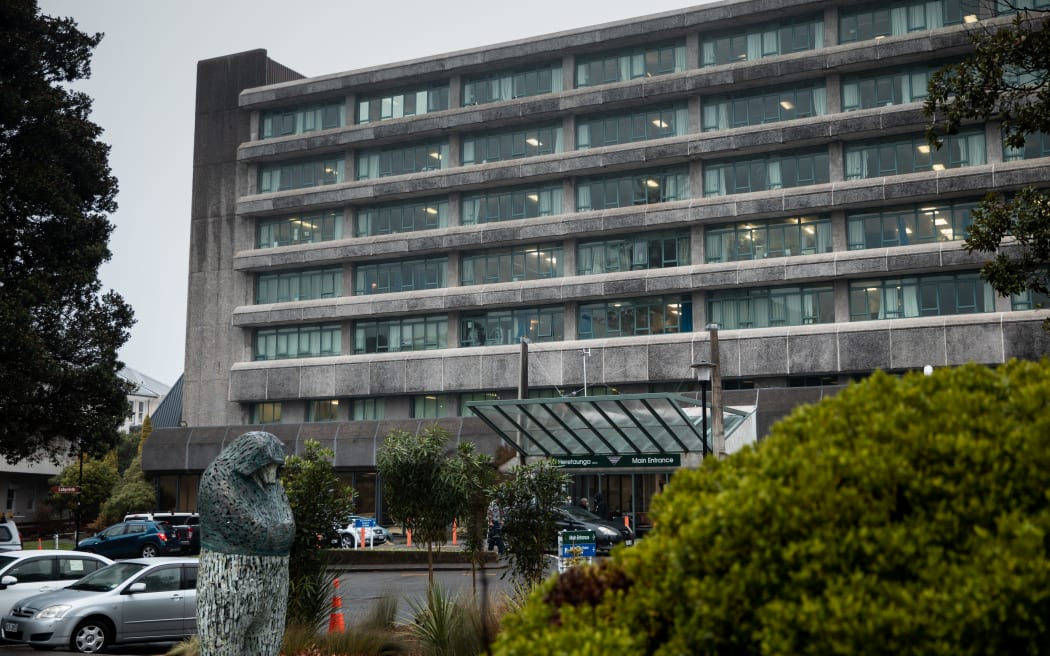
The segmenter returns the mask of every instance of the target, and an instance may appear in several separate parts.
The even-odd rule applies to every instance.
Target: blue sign
[[[561,557],[568,559],[576,555],[571,552],[575,548],[580,548],[581,550],[578,556],[592,558],[596,556],[596,543],[584,543],[580,544],[561,544]]]
[[[354,527],[359,529],[360,528],[373,528],[376,524],[376,520],[373,518],[354,518]]]

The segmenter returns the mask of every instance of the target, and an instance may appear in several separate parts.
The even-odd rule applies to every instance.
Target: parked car
[[[355,527],[355,520],[362,520],[371,519],[356,515],[352,515],[347,518],[346,523],[337,529],[338,543],[341,548],[357,548],[360,540],[360,529]],[[369,532],[371,532],[371,545],[377,545],[386,542],[389,538],[389,531],[383,527],[377,525],[370,528],[366,528],[364,546],[369,546]]]
[[[188,558],[149,558],[117,562],[102,568],[63,589],[31,596],[21,600],[0,620],[0,637],[41,650],[65,648],[82,653],[96,653],[115,644],[177,641],[196,634],[196,589],[198,560]]]
[[[189,555],[199,554],[201,539],[199,514],[192,512],[148,512],[128,514],[124,517],[124,521],[137,520],[163,521],[171,524],[176,533],[179,543],[182,547],[182,554]]]
[[[172,526],[166,522],[142,520],[131,520],[112,525],[93,536],[80,541],[77,546],[78,551],[101,554],[111,558],[131,558],[140,557],[147,558],[162,555],[179,555],[182,551],[182,547]]]
[[[556,508],[558,531],[573,530],[589,530],[595,532],[596,540],[596,550],[600,553],[607,553],[618,544],[623,543],[629,546],[634,544],[635,538],[634,531],[629,527],[602,518],[586,509],[574,505],[566,504]]]
[[[22,545],[21,536],[15,522],[11,519],[3,515],[0,515],[0,551],[5,551],[22,550]]]
[[[29,550],[0,553],[0,615],[8,613],[15,602],[32,595],[61,588],[113,562],[104,556],[65,550],[52,550]]]

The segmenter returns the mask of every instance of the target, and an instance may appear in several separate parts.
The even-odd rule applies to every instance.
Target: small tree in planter
[[[511,565],[511,572],[516,579],[528,587],[538,584],[543,578],[547,570],[546,552],[556,547],[557,527],[554,510],[564,499],[563,489],[569,478],[554,461],[542,461],[517,467],[512,476],[497,487],[495,497],[503,512],[503,535]]]

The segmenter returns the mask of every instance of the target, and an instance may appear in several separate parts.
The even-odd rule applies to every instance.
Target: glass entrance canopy
[[[467,407],[523,455],[547,457],[570,454],[640,454],[701,453],[709,452],[710,436],[703,436],[701,427],[703,410],[699,400],[685,396],[666,394],[650,394],[481,401],[468,402]],[[744,414],[727,408],[724,413],[726,435],[742,420]]]

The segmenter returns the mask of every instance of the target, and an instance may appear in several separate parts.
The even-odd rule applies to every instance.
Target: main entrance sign
[[[641,454],[619,455],[554,455],[550,457],[562,467],[578,469],[583,468],[677,468],[681,466],[681,454],[677,453],[667,454]]]

